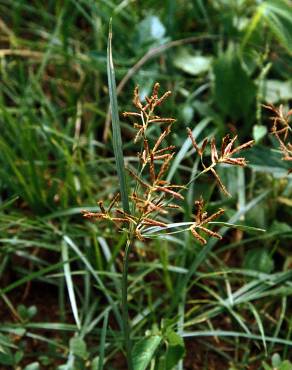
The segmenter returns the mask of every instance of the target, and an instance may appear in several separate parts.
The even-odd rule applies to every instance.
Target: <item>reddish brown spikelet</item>
[[[200,226],[200,229],[204,232],[210,236],[215,237],[219,239],[222,239],[222,236],[216,232],[213,231],[202,226]]]
[[[209,139],[205,138],[201,148],[199,148],[199,147],[194,137],[193,138],[192,130],[189,128],[187,128],[188,135],[191,140],[193,146],[201,158],[208,142],[208,140]]]
[[[209,169],[211,170],[211,171],[218,183],[223,192],[228,196],[232,196],[231,195],[227,190],[223,183],[222,182],[220,178],[214,169],[214,168]]]
[[[206,238],[205,240],[201,235],[200,237],[200,235],[194,228],[190,228],[190,230],[194,237],[203,245],[207,244]]]
[[[102,213],[106,213],[103,203],[103,202],[101,199],[99,202],[98,200],[98,204]]]
[[[123,116],[127,117],[128,116],[132,116],[141,117],[141,114],[136,112],[123,112]]]
[[[196,210],[195,218],[195,222],[193,223],[189,229],[195,238],[203,245],[207,243],[206,239],[203,238],[197,231],[197,229],[202,231],[208,235],[222,240],[222,236],[216,232],[210,230],[205,227],[208,223],[217,218],[224,213],[224,209],[220,209],[216,212],[208,217],[207,212],[204,212],[204,202],[202,196],[200,199],[195,202]]]
[[[252,140],[250,141],[249,141],[233,149],[230,153],[232,155],[242,150],[248,149],[249,148],[253,146],[255,142],[256,141]]]
[[[175,198],[183,200],[184,198],[181,194],[176,192],[172,190],[167,187],[158,187],[160,186],[156,187],[156,190],[164,192],[171,195]]]
[[[113,198],[110,204],[107,212],[110,212],[113,207],[118,200],[119,200],[120,196],[120,195],[118,192]]]
[[[159,221],[144,217],[142,221],[142,224],[150,226],[156,226],[164,227],[168,226],[164,223]]]
[[[161,98],[157,100],[156,105],[158,106],[167,98],[171,95],[171,91],[166,91],[168,92],[165,92]]]
[[[157,179],[161,179],[166,172],[169,166],[170,162],[172,159],[174,155],[173,153],[171,154],[169,154],[165,159],[163,163],[157,176]]]
[[[212,138],[211,142],[210,146],[211,144],[211,157],[212,163],[217,163],[219,159],[216,147],[215,138]]]
[[[133,101],[134,106],[138,109],[141,110],[143,109],[143,106],[140,100],[139,93],[139,89],[137,85],[134,90],[134,94]]]
[[[97,218],[95,219],[100,219],[104,218],[104,214],[100,213],[96,213],[85,210],[82,210],[81,212],[84,217],[90,219]]]
[[[166,118],[156,117],[158,118],[153,118],[149,119],[149,121],[147,122],[152,123],[172,123],[176,121],[175,119],[171,118]]]
[[[208,217],[203,220],[202,224],[205,224],[210,222],[219,217],[225,212],[224,209],[220,208],[217,212],[212,215]]]

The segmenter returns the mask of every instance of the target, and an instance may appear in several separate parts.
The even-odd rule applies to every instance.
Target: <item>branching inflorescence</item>
[[[272,111],[275,115],[271,118],[273,122],[272,129],[272,133],[277,139],[280,145],[281,152],[283,153],[282,159],[286,161],[292,161],[292,144],[290,141],[291,139],[292,129],[291,125],[292,109],[287,112],[286,113],[282,105],[280,105],[279,108],[275,107],[272,105],[265,105],[264,107]],[[289,171],[290,172],[292,171],[292,167]]]
[[[182,192],[187,186],[172,184],[166,180],[167,171],[174,156],[175,146],[167,144],[167,139],[171,132],[175,119],[162,117],[158,115],[157,109],[172,92],[168,91],[160,97],[158,96],[159,84],[155,83],[151,97],[146,97],[145,104],[140,101],[138,86],[135,88],[133,101],[136,111],[132,112],[126,112],[122,115],[135,119],[134,126],[136,134],[133,142],[141,142],[141,150],[139,154],[140,166],[139,172],[129,168],[127,169],[135,182],[135,186],[129,198],[132,204],[131,213],[127,213],[117,206],[120,196],[115,196],[106,211],[102,201],[98,202],[101,212],[96,213],[85,211],[83,213],[85,217],[97,220],[109,220],[113,222],[121,229],[125,226],[140,240],[144,240],[148,227],[159,226],[162,230],[168,226],[165,217],[171,209],[180,209],[179,205],[170,202],[174,200],[180,201],[184,199]],[[209,141],[205,139],[201,147],[199,147],[192,135],[192,131],[188,128],[188,134],[197,153],[200,157],[203,169],[201,174],[211,172],[225,194],[229,194],[215,169],[218,164],[223,163],[231,165],[245,166],[246,162],[244,157],[233,157],[240,151],[252,146],[253,140],[234,148],[237,137],[230,139],[229,134],[223,138],[219,155],[214,138]],[[220,209],[209,217],[204,210],[204,202],[202,198],[195,202],[196,209],[195,220],[189,228],[192,234],[200,244],[206,244],[207,240],[198,233],[200,232],[221,239],[219,234],[207,228],[209,223],[224,213],[224,209]],[[149,134],[150,128],[155,125],[159,125],[161,133],[153,144]],[[208,144],[210,144],[211,156],[211,164],[207,167],[202,159]]]

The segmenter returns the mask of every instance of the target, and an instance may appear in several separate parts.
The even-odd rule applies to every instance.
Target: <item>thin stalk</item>
[[[122,283],[122,307],[123,325],[124,337],[126,352],[127,362],[129,370],[133,370],[132,355],[132,347],[130,335],[129,313],[128,310],[128,274],[129,258],[129,254],[133,238],[131,236],[127,241],[123,262]]]

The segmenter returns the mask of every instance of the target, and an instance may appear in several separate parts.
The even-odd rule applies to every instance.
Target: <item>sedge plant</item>
[[[84,216],[91,220],[101,222],[111,222],[120,231],[127,234],[127,240],[124,255],[122,285],[122,307],[124,323],[124,335],[127,360],[129,369],[133,369],[127,294],[128,278],[129,252],[134,249],[136,239],[147,244],[147,239],[159,235],[186,231],[190,232],[198,243],[203,246],[207,243],[207,238],[217,238],[221,240],[222,236],[214,229],[215,220],[221,216],[225,211],[221,208],[214,213],[208,215],[203,197],[194,200],[195,213],[192,222],[172,224],[173,217],[178,218],[183,214],[179,203],[185,198],[183,194],[189,184],[174,184],[166,180],[169,167],[175,156],[175,146],[169,144],[172,128],[176,124],[174,118],[161,116],[159,111],[160,107],[167,99],[172,92],[168,91],[159,96],[159,83],[155,83],[151,95],[141,102],[138,86],[134,91],[133,104],[135,108],[134,111],[124,112],[123,116],[133,120],[133,126],[136,131],[134,142],[140,144],[138,169],[128,166],[127,170],[131,179],[131,189],[126,196],[126,203],[129,207],[124,208],[123,194],[115,194],[107,207],[102,199],[98,203],[100,211],[96,212],[83,211]],[[204,174],[209,174],[213,176],[224,194],[230,195],[226,187],[220,178],[216,170],[218,165],[222,163],[232,166],[244,167],[246,162],[245,158],[237,154],[243,150],[250,148],[253,144],[252,140],[238,146],[234,146],[238,136],[231,137],[227,134],[222,140],[220,151],[217,147],[215,138],[210,139],[204,138],[202,146],[198,145],[189,128],[187,134],[191,141],[196,154],[200,158],[201,168],[199,172],[192,181]],[[158,131],[159,135],[153,140],[153,133]],[[184,229],[180,229],[181,224],[186,225]]]

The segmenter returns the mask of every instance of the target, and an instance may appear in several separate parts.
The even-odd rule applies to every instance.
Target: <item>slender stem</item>
[[[128,370],[133,370],[132,355],[132,348],[130,336],[129,311],[128,313],[128,272],[129,258],[129,254],[131,247],[132,242],[132,238],[128,238],[127,243],[125,249],[125,253],[123,261],[122,284],[122,305],[123,325],[124,337],[126,352],[128,366]]]

